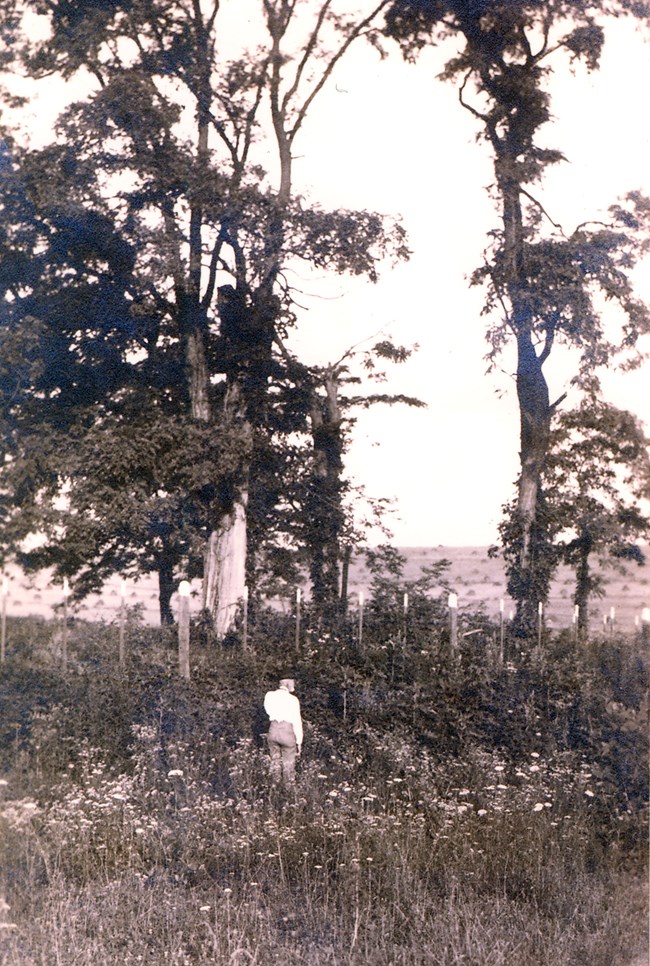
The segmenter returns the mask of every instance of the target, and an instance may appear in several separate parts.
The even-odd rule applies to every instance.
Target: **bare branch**
[[[561,224],[554,221],[545,208],[538,199],[533,196],[530,192],[520,185],[519,188],[520,192],[528,198],[542,213],[555,228],[559,229],[563,237],[567,237]]]
[[[464,94],[465,88],[469,80],[473,73],[471,70],[467,72],[459,89],[458,95],[460,104],[474,116],[482,121],[488,126],[489,121],[488,117],[477,110],[464,100]]]
[[[223,268],[224,263],[221,257],[221,252],[226,239],[226,226],[222,223],[211,254],[208,272],[208,280],[204,294],[201,300],[202,306],[207,309],[211,304],[216,286],[216,276],[220,263]]]
[[[297,68],[293,83],[284,96],[282,102],[282,106],[283,112],[285,112],[298,89],[302,75],[309,61],[316,46],[321,28],[331,4],[331,0],[327,0],[322,5],[320,10],[313,30],[304,49],[303,55]]]
[[[380,2],[368,16],[358,24],[354,28],[341,46],[331,59],[314,88],[298,111],[293,126],[288,134],[290,143],[294,139],[303,122],[312,102],[327,82],[338,63],[351,45],[365,30],[392,0],[380,0]]]

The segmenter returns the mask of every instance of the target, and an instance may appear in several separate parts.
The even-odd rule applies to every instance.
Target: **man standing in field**
[[[295,758],[300,755],[303,738],[303,727],[299,699],[294,695],[295,683],[293,679],[285,678],[280,680],[278,690],[267,692],[264,699],[264,708],[270,720],[270,725],[267,739],[271,761],[271,778],[276,784],[281,778],[287,786],[295,782]]]

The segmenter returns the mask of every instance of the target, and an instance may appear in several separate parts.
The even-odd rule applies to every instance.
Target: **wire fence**
[[[90,595],[80,602],[68,601],[68,616],[85,620],[112,623],[119,620],[122,607],[137,610],[146,625],[160,626],[160,614],[157,579],[155,575],[144,575],[138,579],[126,580],[116,576],[106,581],[100,593]],[[34,575],[27,575],[15,566],[6,566],[2,580],[2,610],[9,617],[39,617],[50,619],[59,616],[66,596],[64,586],[53,582],[51,571],[42,571]],[[633,580],[628,575],[612,580],[606,597],[592,601],[589,614],[592,630],[637,632],[650,605],[650,591],[646,576]],[[514,604],[505,593],[502,580],[488,579],[475,568],[474,583],[468,577],[458,577],[456,595],[459,612],[482,611],[487,619],[498,625],[502,619],[507,626],[514,612]],[[569,627],[575,622],[575,611],[565,574],[554,581],[543,615],[544,626],[551,631]],[[360,566],[351,576],[349,591],[349,612],[362,618],[364,603],[369,597],[369,581]],[[201,606],[200,581],[190,583],[189,608],[190,618],[197,617]],[[296,611],[294,599],[273,599],[267,603],[289,615]],[[171,601],[173,615],[178,615],[180,601],[177,591]],[[308,606],[309,598],[303,588],[296,588],[303,605]]]

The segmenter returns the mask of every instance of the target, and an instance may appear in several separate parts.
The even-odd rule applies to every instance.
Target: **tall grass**
[[[105,660],[103,629],[78,628],[71,673],[65,680],[37,647],[13,658],[0,675],[0,765],[0,963],[10,966],[114,966],[123,963],[397,966],[629,966],[644,947],[646,854],[644,728],[645,663],[627,642],[599,642],[578,655],[551,641],[544,655],[502,668],[489,655],[468,652],[453,662],[436,650],[423,655],[389,688],[379,658],[336,665],[312,655],[297,667],[307,731],[296,790],[271,790],[258,703],[276,671],[276,657],[256,658],[223,651],[205,652],[192,682],[177,679],[172,653],[143,647],[122,673]]]

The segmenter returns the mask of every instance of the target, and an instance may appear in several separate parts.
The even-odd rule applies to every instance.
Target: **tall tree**
[[[636,541],[650,534],[650,516],[647,508],[650,497],[650,461],[649,442],[638,419],[634,415],[597,399],[587,398],[575,409],[562,413],[552,431],[543,479],[549,523],[556,533],[558,558],[575,569],[576,577],[574,601],[578,609],[578,629],[583,636],[588,631],[590,598],[603,595],[603,579],[593,566],[594,557],[606,566],[626,560],[644,564],[644,554]]]
[[[309,559],[313,603],[320,618],[330,623],[335,622],[343,611],[346,597],[341,572],[345,544],[352,540],[355,529],[345,498],[351,488],[344,476],[344,455],[349,443],[349,431],[355,420],[354,411],[377,404],[420,406],[425,404],[411,396],[359,390],[363,379],[352,371],[353,361],[359,362],[367,379],[383,383],[386,378],[383,362],[401,363],[410,357],[411,350],[396,345],[388,338],[374,343],[369,350],[354,345],[335,363],[313,370],[310,412],[311,432],[313,448],[308,475],[304,508],[305,538]]]
[[[212,481],[201,488],[208,519],[202,601],[213,616],[217,635],[223,636],[232,623],[244,589],[252,463],[256,449],[268,446],[272,383],[281,379],[282,360],[275,341],[295,319],[292,296],[283,271],[293,260],[302,259],[318,267],[376,277],[378,260],[389,250],[406,255],[401,229],[385,228],[379,215],[361,212],[326,212],[293,196],[293,147],[312,103],[351,44],[375,18],[386,2],[376,4],[354,20],[340,16],[326,0],[299,18],[291,0],[264,0],[256,23],[262,42],[255,50],[232,53],[218,38],[217,20],[228,4],[173,0],[119,0],[103,5],[76,0],[22,0],[0,23],[17,53],[15,26],[23,13],[46,15],[50,31],[44,40],[22,44],[21,57],[31,77],[91,78],[86,98],[67,107],[57,126],[58,144],[41,151],[20,152],[24,169],[33,172],[27,196],[49,254],[58,252],[59,264],[40,260],[41,275],[12,296],[11,315],[26,325],[27,314],[40,321],[63,355],[73,343],[92,353],[100,342],[114,344],[113,384],[105,389],[103,405],[109,404],[144,352],[138,379],[154,381],[198,425],[240,441],[238,466],[215,467]],[[56,321],[46,307],[43,280],[49,271],[61,299],[68,273],[73,275],[76,298],[101,304],[103,282],[118,301],[120,310],[92,331],[85,324],[86,312],[79,302],[72,321]],[[275,146],[276,176],[266,175],[255,156],[256,146]],[[98,220],[115,250],[98,250]],[[127,258],[117,272],[110,259]]]
[[[582,225],[567,236],[531,192],[534,184],[540,182],[548,166],[563,161],[561,151],[543,146],[540,131],[552,115],[547,81],[555,59],[583,62],[589,70],[597,68],[605,36],[606,16],[627,13],[646,19],[650,10],[648,3],[551,0],[393,0],[387,13],[385,31],[399,43],[406,57],[413,59],[426,44],[453,39],[456,48],[441,77],[459,84],[459,102],[476,120],[482,138],[491,148],[495,179],[492,190],[499,208],[500,224],[492,233],[485,265],[474,273],[473,282],[486,284],[486,312],[497,319],[488,328],[491,361],[512,341],[517,355],[516,384],[520,415],[520,471],[515,520],[508,533],[518,549],[510,570],[510,592],[517,600],[517,626],[522,633],[534,626],[537,601],[546,595],[546,569],[537,567],[537,556],[543,556],[546,537],[540,513],[541,480],[549,445],[552,417],[563,397],[552,400],[544,366],[558,342],[578,349],[577,379],[586,382],[620,349],[630,349],[650,325],[647,309],[635,298],[626,272],[640,248],[639,218],[647,217],[647,202],[632,196],[627,211],[613,211],[610,224]],[[600,311],[599,292],[621,306],[624,316],[619,339],[607,337]]]

